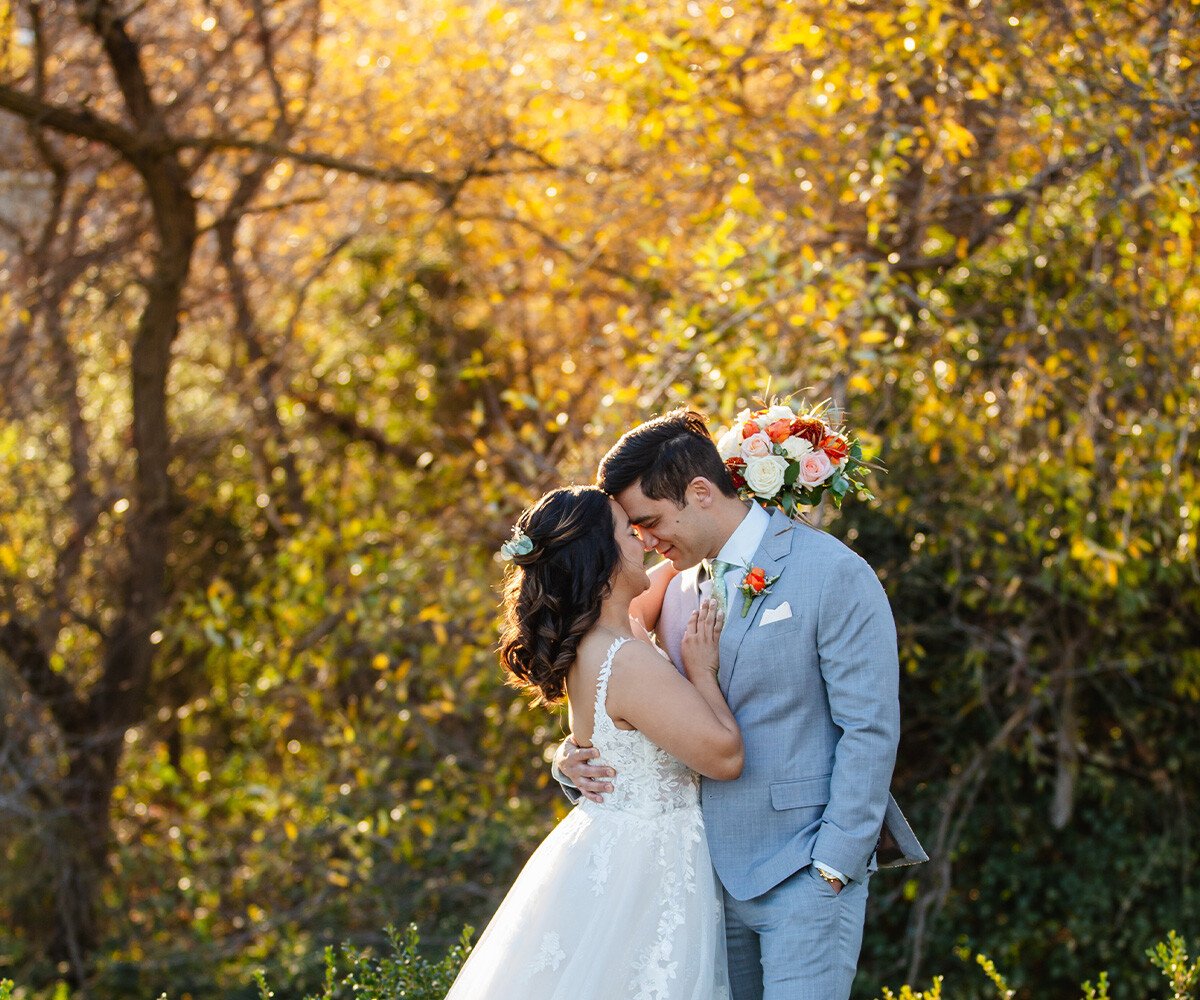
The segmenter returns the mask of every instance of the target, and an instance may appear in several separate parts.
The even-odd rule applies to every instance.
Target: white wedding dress
[[[614,655],[627,638],[612,643],[598,677],[592,743],[619,775],[602,805],[582,799],[535,851],[475,946],[450,990],[446,1000],[726,1000],[729,996],[722,908],[717,880],[711,865],[699,803],[699,777],[639,732],[617,729],[605,708]]]

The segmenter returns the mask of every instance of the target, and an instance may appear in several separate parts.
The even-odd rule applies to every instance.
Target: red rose
[[[792,421],[785,419],[780,419],[772,423],[765,428],[765,432],[773,443],[780,444],[792,435]]]
[[[828,429],[823,421],[817,417],[803,416],[793,421],[791,425],[791,433],[808,441],[814,449],[820,447],[821,442],[827,435]]]
[[[839,462],[847,457],[849,452],[849,444],[843,436],[835,434],[824,437],[819,446],[826,454],[832,462]]]

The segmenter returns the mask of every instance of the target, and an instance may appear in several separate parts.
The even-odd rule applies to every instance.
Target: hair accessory
[[[533,541],[518,527],[514,526],[512,537],[501,546],[500,553],[502,560],[512,562],[516,556],[529,554],[533,549]]]

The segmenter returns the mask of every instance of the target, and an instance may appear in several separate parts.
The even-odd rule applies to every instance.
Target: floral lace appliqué
[[[617,839],[615,830],[609,830],[593,848],[588,860],[589,878],[593,895],[599,896],[604,892],[609,876],[612,851]]]
[[[538,956],[527,972],[531,977],[546,970],[556,971],[566,956],[561,946],[558,932],[549,932],[544,935]]]

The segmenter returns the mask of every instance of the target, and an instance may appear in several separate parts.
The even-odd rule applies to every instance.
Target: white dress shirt
[[[724,561],[734,567],[725,573],[726,597],[726,608],[733,608],[741,598],[738,588],[742,580],[750,568],[754,556],[760,546],[770,521],[769,514],[757,503],[751,503],[749,511],[722,547],[714,560]],[[710,582],[701,586],[708,589],[701,596],[706,597],[711,593],[712,587]]]

